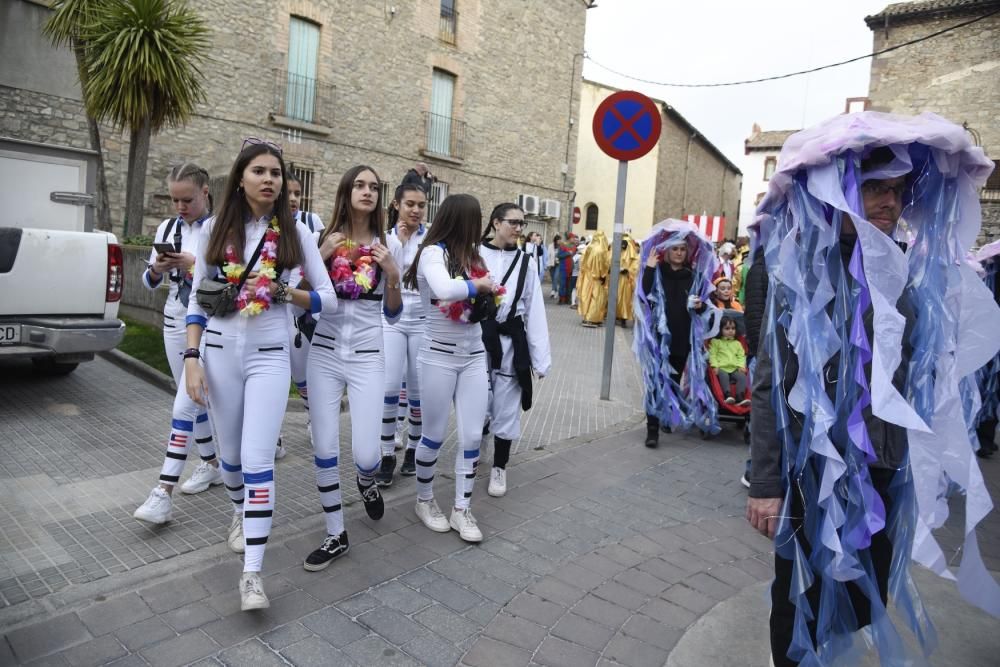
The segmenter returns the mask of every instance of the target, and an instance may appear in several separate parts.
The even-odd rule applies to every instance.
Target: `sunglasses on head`
[[[241,147],[240,152],[244,151],[248,146],[261,145],[269,147],[275,150],[280,154],[283,154],[283,149],[279,144],[263,139],[255,137],[249,137],[245,138]]]

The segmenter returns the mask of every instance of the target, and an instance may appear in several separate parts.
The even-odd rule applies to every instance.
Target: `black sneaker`
[[[413,476],[416,474],[415,457],[416,449],[408,449],[404,452],[404,459],[399,470],[400,475],[405,476]]]
[[[382,455],[380,468],[375,476],[375,483],[380,487],[389,487],[392,485],[394,472],[396,466],[397,458],[395,455]]]
[[[319,571],[324,569],[335,559],[345,554],[349,549],[349,544],[346,530],[338,536],[328,535],[320,547],[313,551],[306,559],[303,564],[304,569],[308,571]]]
[[[357,480],[358,488],[365,506],[366,512],[371,519],[376,520],[381,519],[384,513],[384,503],[377,485],[373,483],[366,487],[361,484],[360,476]]]

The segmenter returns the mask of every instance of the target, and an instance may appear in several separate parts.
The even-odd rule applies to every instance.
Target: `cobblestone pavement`
[[[261,613],[240,613],[236,584],[242,565],[221,541],[229,510],[219,490],[178,500],[173,523],[156,531],[130,519],[156,475],[167,397],[100,361],[85,366],[59,384],[22,375],[0,380],[0,420],[15,420],[14,441],[0,443],[2,546],[6,579],[15,579],[18,591],[41,590],[24,582],[40,581],[52,589],[29,599],[9,599],[0,615],[0,664],[252,665],[664,665],[678,640],[711,609],[770,578],[770,543],[744,524],[745,492],[737,480],[746,453],[739,431],[729,426],[715,441],[664,433],[659,450],[642,448],[637,382],[625,332],[619,332],[612,403],[596,401],[602,332],[580,328],[574,311],[549,308],[558,371],[540,384],[539,402],[526,419],[525,441],[512,459],[507,497],[490,499],[479,481],[472,507],[487,539],[480,546],[465,544],[454,533],[432,534],[414,517],[412,479],[388,489],[386,517],[373,523],[356,504],[345,510],[352,551],[321,573],[304,572],[301,559],[323,538],[300,414],[290,413],[284,431],[293,452],[278,465],[279,509],[265,559],[265,585],[272,607]],[[1000,558],[996,512],[979,533],[989,567]],[[996,462],[982,464],[996,498]],[[87,570],[85,553],[103,569]],[[450,482],[439,487],[441,499],[451,494]],[[110,396],[94,414],[100,392]],[[99,429],[101,437],[87,438],[89,428]],[[69,460],[81,470],[65,471]]]

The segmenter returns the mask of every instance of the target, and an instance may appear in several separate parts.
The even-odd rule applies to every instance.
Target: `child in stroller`
[[[720,407],[720,417],[731,416],[743,418],[750,413],[750,395],[747,368],[747,352],[745,336],[739,334],[737,320],[742,321],[742,313],[731,311],[723,311],[718,336],[708,342],[709,365],[707,378],[713,394]]]

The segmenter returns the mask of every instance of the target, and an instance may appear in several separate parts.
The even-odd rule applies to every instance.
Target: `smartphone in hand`
[[[172,255],[176,254],[175,246],[171,243],[154,243],[153,246],[156,251],[159,255]]]

